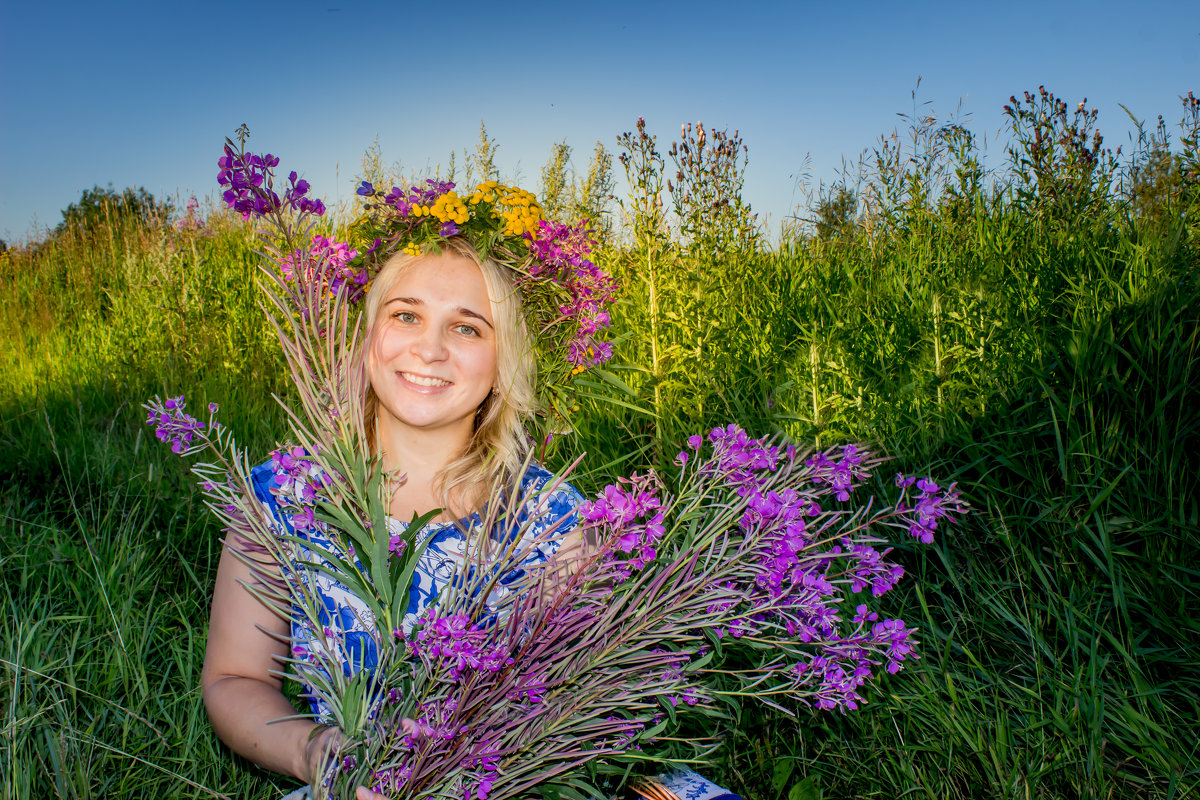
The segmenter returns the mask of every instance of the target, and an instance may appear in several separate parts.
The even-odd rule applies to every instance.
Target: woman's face
[[[460,429],[465,439],[473,430],[475,413],[495,384],[497,364],[496,341],[492,307],[481,270],[471,261],[448,251],[421,259],[396,280],[383,301],[370,333],[367,373],[379,402],[378,419],[380,433],[385,435],[396,426],[414,431],[440,431]]]

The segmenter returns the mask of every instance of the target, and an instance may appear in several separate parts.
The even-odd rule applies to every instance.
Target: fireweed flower
[[[953,484],[943,489],[931,480],[925,478],[919,479],[898,473],[895,480],[897,486],[904,490],[903,501],[896,507],[904,513],[904,518],[908,521],[908,532],[923,543],[928,544],[933,542],[939,520],[953,514],[961,515],[967,512],[968,506],[957,489],[957,484]],[[912,507],[903,504],[905,500],[910,500],[910,492],[914,482],[920,493]]]
[[[805,462],[813,470],[811,480],[818,484],[827,484],[834,491],[838,501],[845,502],[849,500],[851,491],[860,485],[866,473],[860,466],[862,457],[855,445],[847,445],[840,449],[840,458],[836,450],[825,453],[818,453]]]
[[[199,202],[195,195],[191,195],[186,206],[184,217],[174,223],[174,228],[180,232],[196,232],[201,234],[205,234],[209,233],[205,220],[201,217]]]
[[[565,286],[570,300],[558,307],[563,320],[575,326],[575,337],[568,345],[567,360],[579,369],[604,363],[612,357],[611,343],[599,339],[597,334],[610,326],[611,319],[606,307],[615,297],[616,284],[608,274],[597,267],[588,257],[595,247],[587,220],[572,225],[541,220],[536,230],[524,233],[534,260],[530,270],[531,279],[553,279]]]
[[[586,523],[602,531],[607,542],[606,558],[613,571],[612,578],[620,583],[629,577],[631,570],[640,570],[658,557],[656,545],[665,532],[664,518],[657,492],[662,487],[656,475],[650,474],[620,480],[618,484],[607,486],[595,500],[580,505],[579,514]]]
[[[303,214],[324,215],[325,208],[322,200],[307,198],[310,187],[307,181],[300,179],[294,170],[289,175],[285,195],[281,198],[273,189],[274,168],[279,165],[279,159],[271,154],[259,155],[238,151],[226,143],[223,154],[218,160],[218,184],[226,188],[223,194],[223,199],[228,207],[241,214],[244,220],[287,209],[293,209]]]
[[[428,612],[421,628],[410,641],[412,651],[416,656],[426,658],[448,669],[450,677],[454,680],[459,680],[470,671],[496,672],[512,662],[505,645],[489,645],[489,631],[481,625],[471,625],[465,613],[441,617],[435,610]]]
[[[369,276],[366,267],[358,261],[359,251],[342,242],[320,235],[315,235],[308,251],[296,250],[277,261],[282,272],[288,280],[307,284],[316,283],[331,294],[344,293],[352,304],[360,301],[365,295]]]
[[[183,395],[162,401],[157,397],[144,406],[148,413],[146,424],[154,426],[156,438],[163,443],[169,442],[174,453],[182,455],[190,451],[197,437],[203,435],[207,425],[184,411],[186,403]]]

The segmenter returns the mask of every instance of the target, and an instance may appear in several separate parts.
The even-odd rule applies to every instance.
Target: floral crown
[[[613,300],[616,287],[613,279],[589,258],[596,245],[587,219],[572,224],[545,220],[534,193],[490,181],[482,182],[470,194],[460,195],[453,182],[430,179],[409,188],[393,187],[384,191],[363,180],[356,193],[363,198],[363,212],[349,225],[349,243],[316,234],[304,246],[295,244],[290,217],[322,216],[326,211],[321,201],[308,198],[309,184],[291,171],[282,198],[274,190],[275,156],[246,153],[241,135],[238,144],[227,138],[218,181],[225,188],[225,203],[246,218],[263,217],[275,222],[284,236],[284,247],[272,253],[286,279],[320,284],[321,288],[355,303],[365,296],[367,285],[382,264],[395,253],[438,252],[451,236],[466,239],[483,258],[489,258],[511,271],[514,285],[520,290],[537,361],[537,391],[540,413],[565,419],[572,405],[567,389],[577,374],[611,359],[613,345],[602,337],[611,320],[606,307]]]

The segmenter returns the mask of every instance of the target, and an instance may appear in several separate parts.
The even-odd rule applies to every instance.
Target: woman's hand
[[[310,765],[311,775],[310,784],[314,785],[323,778],[326,766],[330,758],[337,750],[344,738],[341,730],[333,726],[328,726],[311,737],[306,747],[306,761]],[[356,790],[356,800],[388,800],[385,795],[375,792],[363,786],[358,786]]]
[[[308,780],[311,785],[316,785],[323,779],[330,761],[338,749],[345,736],[336,726],[324,726],[315,730],[308,740],[305,746],[304,759],[308,767]]]

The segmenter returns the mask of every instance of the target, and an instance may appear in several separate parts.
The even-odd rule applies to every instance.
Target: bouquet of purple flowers
[[[248,588],[288,620],[302,620],[314,638],[294,650],[285,667],[345,734],[316,794],[350,798],[357,784],[400,798],[605,797],[600,785],[672,763],[702,760],[719,742],[720,729],[745,700],[793,712],[798,705],[845,712],[860,707],[868,683],[916,658],[914,630],[901,620],[881,618],[870,605],[899,582],[905,570],[889,559],[888,533],[901,532],[930,543],[941,522],[967,511],[956,488],[898,475],[893,500],[870,496],[865,488],[882,459],[853,445],[809,453],[782,439],[754,439],[735,424],[689,438],[670,483],[654,472],[633,475],[607,487],[576,510],[584,544],[575,558],[531,566],[530,552],[567,533],[554,527],[531,534],[539,498],[498,489],[468,538],[464,565],[414,624],[404,625],[410,586],[422,550],[417,533],[430,516],[414,519],[403,538],[390,533],[384,499],[389,479],[366,448],[361,398],[366,380],[360,357],[359,273],[347,249],[324,237],[299,260],[297,248],[273,248],[263,290],[297,389],[298,408],[288,409],[293,445],[275,454],[277,513],[255,500],[248,457],[210,411],[207,422],[188,415],[183,397],[149,402],[147,423],[181,455],[209,451],[213,459],[194,466],[209,503],[256,579]],[[321,624],[317,582],[331,579],[360,598],[369,611],[375,668],[365,669],[340,633]],[[290,226],[319,211],[295,177],[283,202],[252,180],[240,180],[229,202],[250,215],[260,205]],[[229,151],[221,168],[247,163],[245,153]]]

